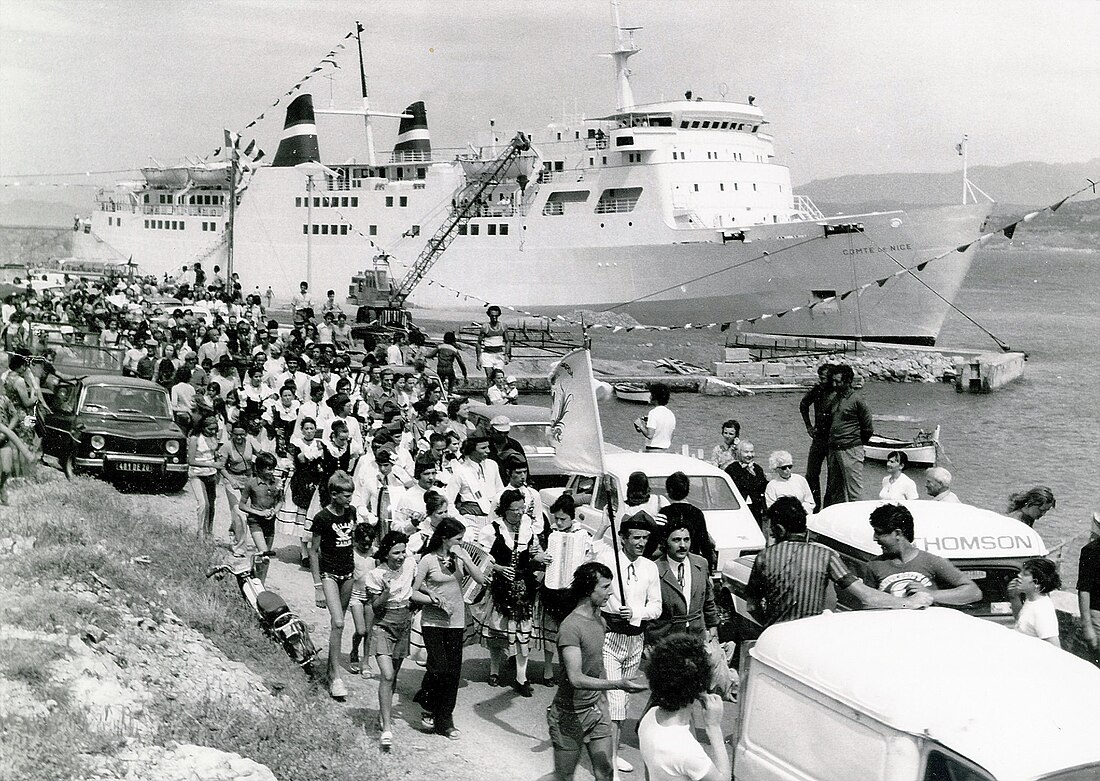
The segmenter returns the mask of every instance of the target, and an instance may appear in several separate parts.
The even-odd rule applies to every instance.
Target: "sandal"
[[[349,654],[349,669],[352,674],[360,674],[362,669],[358,653],[354,651]]]

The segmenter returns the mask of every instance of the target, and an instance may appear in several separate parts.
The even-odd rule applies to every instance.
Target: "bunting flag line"
[[[336,59],[338,50],[343,50],[346,46],[342,43],[330,51],[311,68],[302,78],[297,81],[291,89],[281,95],[261,113],[246,124],[243,129],[250,129],[263,120],[267,112],[279,105],[283,97],[287,97],[292,95],[301,88],[304,84],[318,73],[325,70],[325,66],[330,66],[334,69],[341,69]],[[356,30],[346,33],[342,40],[347,40],[356,36]],[[202,159],[205,161],[217,156],[220,149]],[[356,23],[359,32],[363,31],[362,26]]]
[[[942,260],[955,252],[964,252],[976,243],[983,245],[1002,235],[1011,239],[1020,223],[1030,222],[1044,211],[1055,212],[1067,202],[1085,191],[1095,191],[1096,182],[1089,180],[1089,184],[1064,197],[1052,205],[1036,211],[1030,212],[1023,217],[997,229],[983,234],[973,241],[924,260],[913,266],[903,266],[889,275],[842,292],[807,304],[798,305],[779,312],[765,313],[749,318],[742,318],[724,322],[694,323],[672,326],[638,324],[634,326],[625,326],[596,323],[589,324],[580,319],[566,315],[552,315],[540,314],[497,302],[491,302],[448,286],[432,279],[425,280],[423,284],[436,287],[455,294],[456,299],[475,301],[487,307],[491,303],[517,315],[557,322],[568,325],[580,325],[584,328],[599,329],[610,329],[613,333],[636,331],[702,330],[718,328],[724,333],[736,325],[752,325],[771,318],[779,318],[803,309],[812,310],[816,307],[836,301],[844,301],[853,295],[858,297],[874,286],[881,288],[900,277],[924,271],[929,264]],[[367,241],[373,249],[377,250],[406,269],[410,268],[390,254],[337,210],[336,215],[341,221],[349,226],[349,230]],[[886,252],[889,257],[900,264],[890,253]]]

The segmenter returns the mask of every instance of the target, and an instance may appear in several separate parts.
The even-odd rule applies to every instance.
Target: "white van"
[[[743,671],[740,693],[741,715],[735,753],[735,781],[1090,781],[1100,780],[1100,741],[1096,733],[1100,708],[1100,669],[1045,642],[947,608],[932,608],[919,611],[864,611],[828,614],[776,625],[766,629],[750,652],[748,671]]]

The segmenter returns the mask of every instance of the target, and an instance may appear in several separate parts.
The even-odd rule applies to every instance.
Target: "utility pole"
[[[312,209],[313,175],[311,172],[307,177],[307,247],[306,270],[306,280],[309,285],[310,295],[314,294],[312,282]]]
[[[225,136],[226,147],[229,154],[229,181],[228,204],[228,218],[226,231],[227,241],[226,264],[226,272],[225,277],[227,281],[232,279],[233,269],[235,202],[235,194],[237,183],[237,150],[236,141],[227,130]]]
[[[967,166],[968,162],[967,153],[967,143],[968,135],[964,134],[960,147],[960,153],[963,159],[963,182],[962,186],[963,204],[966,205],[968,194],[968,187]]]

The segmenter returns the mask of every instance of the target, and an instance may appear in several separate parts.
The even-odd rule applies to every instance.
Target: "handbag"
[[[739,688],[739,674],[729,666],[726,656],[721,644],[714,638],[708,637],[705,646],[710,666],[710,683],[707,691],[719,695],[724,700],[731,702],[736,702]]]

